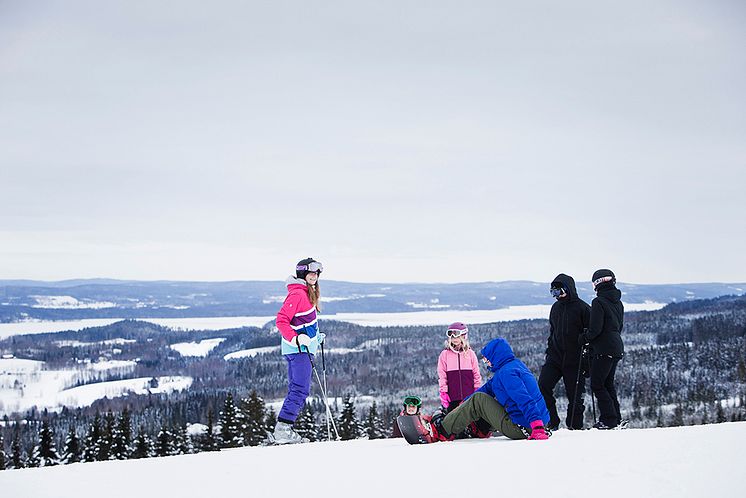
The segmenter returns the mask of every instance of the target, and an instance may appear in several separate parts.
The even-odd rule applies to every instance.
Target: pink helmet
[[[447,337],[451,338],[455,337],[466,336],[468,333],[468,327],[464,323],[460,322],[455,322],[448,326],[446,333]]]

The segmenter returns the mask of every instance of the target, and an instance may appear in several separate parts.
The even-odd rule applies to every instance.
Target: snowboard
[[[422,420],[420,416],[415,416],[401,415],[397,417],[396,422],[405,440],[410,444],[427,444],[439,441],[432,436],[429,426],[429,423]]]

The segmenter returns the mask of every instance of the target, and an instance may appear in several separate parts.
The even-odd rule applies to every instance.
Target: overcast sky
[[[626,282],[746,281],[746,29],[746,4],[739,1],[516,2],[296,1],[0,1],[0,278],[60,279],[86,277],[217,280],[285,278],[299,259],[310,255],[326,264],[325,278],[358,281],[474,281],[520,279],[548,281],[560,271],[586,281],[598,267],[610,267]]]

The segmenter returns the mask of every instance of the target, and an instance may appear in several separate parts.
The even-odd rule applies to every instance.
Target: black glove
[[[584,333],[582,333],[578,335],[578,343],[580,346],[584,346],[590,343],[589,342],[589,341],[586,334]]]

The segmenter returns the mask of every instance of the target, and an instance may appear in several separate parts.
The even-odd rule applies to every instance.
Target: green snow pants
[[[442,421],[443,428],[451,434],[458,434],[465,430],[471,422],[483,419],[490,425],[493,431],[498,431],[505,436],[511,439],[527,439],[526,435],[520,427],[512,422],[505,408],[494,398],[486,393],[476,392],[468,399],[448,414]]]

